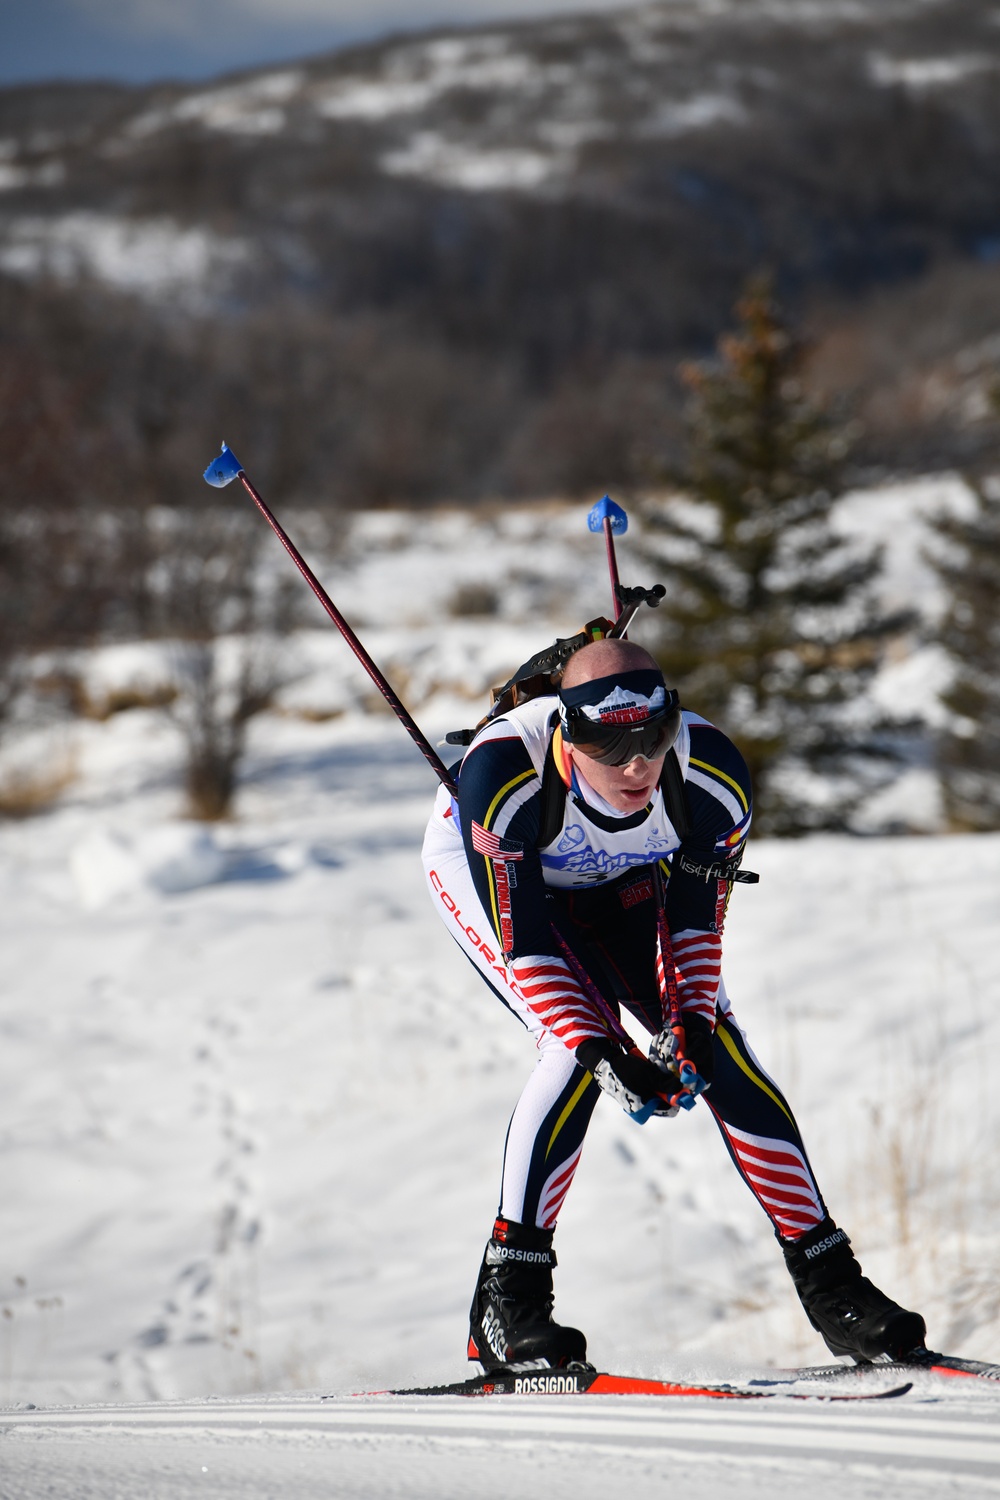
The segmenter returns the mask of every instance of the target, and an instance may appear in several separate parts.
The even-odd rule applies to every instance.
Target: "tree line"
[[[867,799],[913,761],[934,764],[949,827],[979,830],[1000,827],[1000,494],[987,480],[976,484],[974,517],[940,519],[937,567],[948,603],[935,637],[954,667],[941,731],[931,735],[920,703],[908,717],[876,711],[868,692],[891,640],[921,628],[914,613],[884,611],[878,603],[879,555],[842,536],[834,523],[855,430],[848,418],[811,398],[802,379],[807,348],[782,313],[768,282],[749,285],[713,358],[682,367],[677,377],[688,396],[683,464],[660,463],[656,476],[669,499],[639,501],[649,559],[669,588],[657,616],[659,659],[687,703],[726,729],[745,752],[755,781],[758,831],[778,836],[852,828]],[[170,640],[170,679],[154,687],[152,704],[171,716],[181,737],[188,808],[198,817],[222,817],[232,808],[251,720],[273,705],[292,672],[288,641],[306,597],[295,583],[262,567],[262,550],[271,541],[253,514],[222,503],[162,506],[154,460],[130,503],[108,505],[91,481],[81,481],[66,436],[75,405],[95,398],[75,381],[72,364],[60,374],[30,363],[0,367],[0,734],[41,701],[53,712],[107,714],[132,703],[88,704],[73,673],[37,674],[38,655],[118,639]],[[111,447],[92,453],[92,473],[118,460]]]
[[[676,477],[685,505],[646,507],[647,528],[664,543],[652,553],[670,580],[661,611],[660,662],[692,706],[727,730],[747,757],[755,788],[755,829],[777,836],[850,829],[868,797],[890,783],[904,764],[929,764],[937,773],[945,822],[958,831],[1000,828],[1000,480],[971,480],[976,512],[966,519],[944,514],[933,523],[934,542],[927,555],[942,584],[946,602],[941,624],[928,625],[915,609],[887,611],[878,602],[881,553],[853,542],[836,528],[836,507],[854,434],[852,422],[811,400],[802,382],[805,345],[785,320],[766,281],[757,281],[737,304],[737,328],[719,342],[717,359],[682,370],[690,395],[687,468]],[[904,714],[880,711],[867,695],[890,641],[906,633],[915,644],[934,642],[946,653],[952,680],[940,700],[942,728],[930,730],[926,697]],[[1000,381],[991,390],[1000,432]]]

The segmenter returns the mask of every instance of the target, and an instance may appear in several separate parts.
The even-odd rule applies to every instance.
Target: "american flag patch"
[[[485,829],[473,819],[471,826],[471,837],[473,849],[493,860],[501,862],[522,860],[523,856],[523,842],[501,838]]]

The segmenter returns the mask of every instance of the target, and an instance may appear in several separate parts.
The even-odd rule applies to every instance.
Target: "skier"
[[[862,1361],[906,1355],[924,1344],[925,1320],[890,1300],[862,1274],[846,1233],[829,1218],[789,1105],[755,1058],[736,1023],[721,975],[723,920],[752,816],[748,768],[730,739],[697,714],[682,710],[651,655],[627,639],[604,639],[571,654],[555,693],[531,699],[489,721],[475,736],[462,762],[457,801],[442,787],[424,840],[423,861],[433,902],[449,930],[496,996],[534,1035],[540,1057],[514,1109],[506,1138],[498,1214],[484,1256],[471,1308],[468,1356],[488,1370],[529,1361],[561,1366],[587,1359],[584,1333],[553,1321],[553,1230],[575,1173],[592,1113],[602,1090],[630,1113],[674,1114],[703,1092],[734,1165],[770,1220],[805,1312],[832,1352]],[[619,1039],[623,1006],[653,1037],[648,1058]],[[671,1028],[671,987],[683,1026]]]

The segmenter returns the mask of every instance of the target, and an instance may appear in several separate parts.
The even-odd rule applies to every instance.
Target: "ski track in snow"
[[[502,1481],[504,1493],[604,1498],[609,1494],[689,1495],[698,1500],[796,1500],[807,1483],[814,1494],[850,1494],[854,1500],[910,1495],[1000,1495],[1000,1430],[997,1401],[928,1393],[848,1408],[776,1400],[749,1408],[696,1399],[588,1398],[471,1401],[458,1398],[273,1398],[2,1413],[3,1500],[28,1500],[37,1495],[39,1444],[43,1444],[46,1497],[86,1500],[141,1492],[149,1500],[171,1500],[194,1492],[208,1497],[349,1496],[357,1500],[402,1494],[413,1500],[463,1500]]]

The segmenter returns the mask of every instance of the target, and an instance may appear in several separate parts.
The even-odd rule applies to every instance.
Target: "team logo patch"
[[[517,861],[523,859],[524,845],[520,841],[502,838],[486,830],[473,819],[471,827],[471,839],[474,850],[493,860],[500,862]]]

